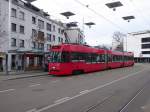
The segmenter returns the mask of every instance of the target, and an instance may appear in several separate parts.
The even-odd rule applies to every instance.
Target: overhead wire
[[[75,2],[83,6],[91,11],[101,18],[108,22],[117,28],[121,30],[122,30],[127,33],[127,31],[115,23],[108,19],[104,16],[101,14],[97,12],[93,9],[88,6],[90,5],[86,5],[81,2],[78,0],[74,0]]]

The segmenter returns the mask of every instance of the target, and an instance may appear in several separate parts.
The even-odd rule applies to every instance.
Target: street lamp
[[[133,16],[126,16],[121,18],[123,18],[123,19],[128,21],[129,23],[131,19],[135,19],[135,17]]]
[[[93,22],[89,22],[84,24],[90,27],[89,28],[91,28],[91,26],[95,25],[95,23]]]
[[[60,14],[64,16],[68,19],[70,18],[68,17],[75,15],[75,14],[69,11],[61,13]]]
[[[116,12],[116,8],[119,7],[123,6],[123,4],[119,1],[115,2],[113,2],[105,4],[108,8],[112,8],[114,12],[115,10]]]

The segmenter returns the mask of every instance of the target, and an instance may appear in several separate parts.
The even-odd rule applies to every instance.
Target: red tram
[[[82,73],[98,71],[107,69],[123,67],[130,66],[134,65],[134,62],[133,53],[129,52],[119,52],[101,49],[89,47],[89,46],[73,44],[61,44],[63,45],[54,46],[52,47],[50,55],[48,61],[49,59],[49,74],[56,75],[66,75]]]

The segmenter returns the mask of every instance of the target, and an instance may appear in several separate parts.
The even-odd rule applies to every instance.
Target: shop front
[[[6,54],[4,52],[0,52],[0,72],[3,72],[4,70],[4,62]]]
[[[26,59],[25,66],[25,70],[42,70],[43,69],[44,59],[44,55],[41,53],[42,54],[38,53],[40,54],[32,53],[27,53],[23,56],[25,56],[25,61]]]
[[[44,53],[38,52],[22,51],[18,51],[16,52],[10,52],[8,55],[8,70],[11,71],[28,71],[37,70],[41,70],[43,69],[44,61],[43,62],[44,58]]]

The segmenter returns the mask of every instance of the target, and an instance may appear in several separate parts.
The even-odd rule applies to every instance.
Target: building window
[[[142,49],[149,49],[150,48],[150,44],[143,44],[141,45]]]
[[[141,39],[142,43],[146,42],[150,42],[150,37],[145,37],[147,38],[143,38]]]
[[[16,9],[12,8],[11,11],[11,17],[15,17],[16,19],[17,16]]]
[[[36,46],[36,42],[32,42],[32,48],[34,48],[35,50]]]
[[[61,42],[61,38],[59,36],[58,38],[58,42]]]
[[[64,34],[64,30],[61,30],[61,34],[63,35]]]
[[[16,46],[16,39],[15,38],[11,38],[11,46],[14,47]]]
[[[44,50],[44,43],[38,43],[38,49],[40,50]]]
[[[32,17],[32,24],[36,24],[36,18],[34,17]]]
[[[24,12],[20,11],[19,14],[19,19],[24,20],[25,20],[25,16]]]
[[[51,31],[51,24],[47,23],[47,31]]]
[[[47,44],[47,50],[50,50],[51,49],[51,45],[49,44]]]
[[[61,42],[63,43],[63,38],[61,38]]]
[[[150,54],[150,51],[142,51],[142,54]]]
[[[17,31],[16,28],[16,24],[15,23],[11,23],[11,30],[12,32],[16,32]]]
[[[53,35],[53,41],[55,41],[55,35]]]
[[[53,25],[53,30],[55,33],[55,25]]]
[[[34,29],[32,29],[32,38],[35,37],[37,37],[37,31]]]
[[[24,47],[24,40],[20,40],[20,47]]]
[[[47,41],[51,42],[51,34],[47,34]]]
[[[61,30],[62,29],[58,28],[58,33],[61,34]]]
[[[40,31],[38,31],[38,33],[37,40],[40,41],[44,42],[45,40],[44,36],[44,32]]]
[[[20,33],[24,34],[24,26],[21,26],[20,24]]]
[[[40,29],[44,29],[44,21],[43,21],[39,19],[38,21],[38,25]]]

